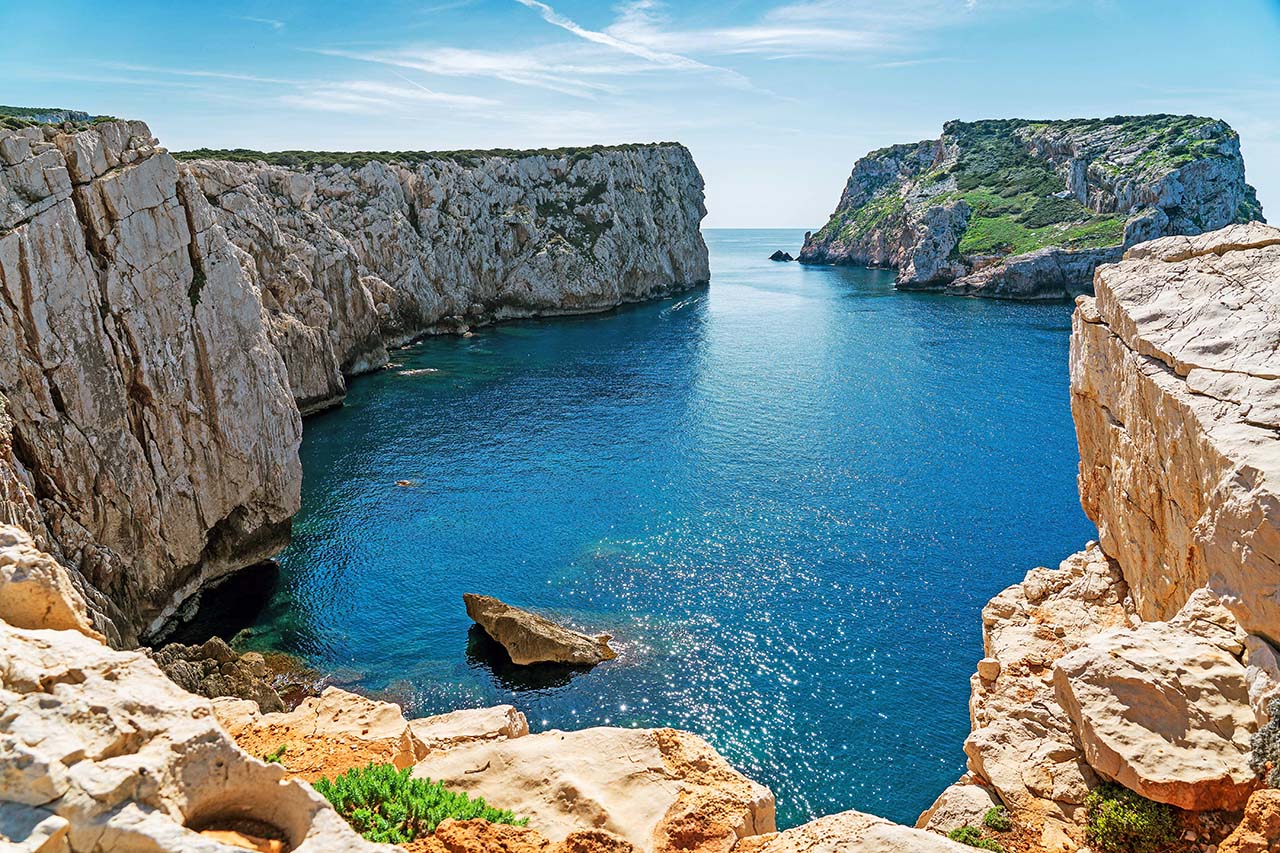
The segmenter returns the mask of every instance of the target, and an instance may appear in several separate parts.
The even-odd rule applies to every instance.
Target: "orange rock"
[[[229,830],[203,830],[200,835],[226,845],[249,850],[258,851],[258,853],[284,853],[284,843],[278,840],[268,839]]]
[[[1218,846],[1219,853],[1280,853],[1280,789],[1262,789],[1253,793],[1248,800],[1242,820],[1235,830]]]

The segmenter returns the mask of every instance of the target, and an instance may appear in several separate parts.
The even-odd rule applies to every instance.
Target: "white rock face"
[[[698,226],[705,212],[701,178],[687,150],[680,145],[645,145],[561,155],[530,153],[499,156],[436,156],[398,164],[371,161],[358,168],[336,166],[306,170],[209,160],[184,164],[219,211],[218,218],[236,244],[253,256],[271,317],[273,339],[287,363],[296,399],[306,412],[342,400],[344,376],[383,364],[386,348],[432,331],[450,331],[509,318],[592,312],[677,291],[710,280],[707,253]]]
[[[1230,227],[1193,238],[1167,238],[1133,247],[1119,264],[1100,268],[1095,279],[1096,299],[1081,299],[1074,317],[1071,350],[1072,407],[1082,454],[1080,482],[1083,507],[1099,526],[1102,548],[1120,564],[1144,619],[1167,619],[1179,611],[1193,592],[1207,584],[1220,596],[1248,633],[1280,638],[1280,510],[1280,439],[1280,229],[1255,224]]]
[[[71,135],[40,128],[0,132],[0,392],[6,412],[0,423],[0,518],[20,523],[33,533],[36,544],[83,574],[89,603],[112,617],[121,644],[159,626],[182,600],[208,581],[277,553],[287,540],[290,517],[299,506],[300,469],[297,452],[301,428],[280,357],[269,341],[260,296],[243,274],[238,252],[213,221],[211,207],[141,122],[110,122]]]
[[[973,730],[964,744],[971,771],[994,787],[1000,798],[1022,824],[1041,831],[1045,849],[1057,849],[1056,841],[1070,833],[1088,791],[1100,781],[1087,762],[1071,720],[1053,694],[1053,665],[1064,655],[1088,643],[1093,636],[1110,628],[1127,627],[1136,621],[1129,592],[1118,567],[1094,545],[1064,561],[1058,569],[1037,568],[1028,573],[1024,581],[1001,592],[983,610],[984,645],[987,657],[1000,663],[996,679],[987,680],[976,674],[971,681],[970,712]]]
[[[296,781],[284,781],[282,769],[247,757],[218,725],[208,701],[179,689],[142,653],[114,651],[77,631],[27,630],[0,624],[0,765],[0,848],[33,851],[145,850],[223,853],[232,849],[197,832],[247,819],[264,823],[278,831],[294,849],[303,853],[395,851],[392,847],[364,842],[312,788]]]
[[[849,811],[823,817],[784,832],[744,839],[735,849],[735,853],[906,853],[961,853],[974,850],[935,833],[904,827],[875,816],[855,811]]]
[[[530,818],[530,825],[556,842],[575,830],[604,829],[624,838],[640,850],[667,853],[680,850],[729,851],[740,838],[775,831],[774,800],[771,791],[739,774],[700,737],[671,729],[592,728],[573,732],[552,731],[511,739],[467,744],[427,756],[416,764],[413,775],[429,778]]]
[[[1179,629],[1174,623],[1148,622],[1136,628],[1108,631],[1090,638],[1087,644],[1060,658],[1054,665],[1054,683],[1059,704],[1067,711],[1090,766],[1101,775],[1154,800],[1190,810],[1241,810],[1258,781],[1247,763],[1255,720],[1249,701],[1244,665],[1225,648]]]

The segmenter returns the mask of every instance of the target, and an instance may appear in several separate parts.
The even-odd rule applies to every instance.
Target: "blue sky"
[[[676,139],[690,146],[708,183],[708,226],[817,226],[826,221],[855,158],[878,146],[935,137],[947,118],[1100,116],[1152,112],[1211,114],[1228,120],[1241,134],[1248,172],[1272,218],[1280,221],[1280,2],[1255,0],[1209,2],[1100,0],[742,0],[732,2],[445,0],[374,2],[77,2],[0,0],[0,26],[8,36],[0,61],[0,103],[65,107],[144,119],[169,148],[435,149],[545,146]]]

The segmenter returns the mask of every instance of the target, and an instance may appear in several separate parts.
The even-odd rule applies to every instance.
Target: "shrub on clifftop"
[[[1176,835],[1175,814],[1172,807],[1152,801],[1124,787],[1111,783],[1104,783],[1089,793],[1085,800],[1088,841],[1104,853],[1151,853],[1174,840]]]
[[[1267,724],[1261,727],[1251,738],[1250,766],[1258,775],[1264,779],[1267,786],[1273,788],[1280,788],[1280,698],[1269,703],[1267,710],[1270,718]]]
[[[512,812],[491,807],[481,798],[472,799],[464,793],[449,791],[437,782],[409,777],[411,769],[397,770],[391,764],[370,764],[363,768],[354,768],[332,780],[323,777],[313,785],[363,837],[373,842],[403,844],[432,833],[439,823],[447,819],[464,820],[479,818],[490,822],[524,826],[528,819],[517,819]]]

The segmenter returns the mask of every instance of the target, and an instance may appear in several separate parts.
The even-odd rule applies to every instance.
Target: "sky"
[[[707,182],[708,227],[819,227],[832,211],[855,159],[876,147],[937,137],[945,120],[1005,117],[1058,118],[1161,112],[1220,116],[1240,132],[1248,175],[1271,217],[1280,222],[1280,0],[736,0],[715,3],[690,0],[464,0],[153,2],[83,2],[0,0],[0,30],[7,34],[0,58],[0,104],[63,107],[145,120],[165,146],[346,150],[513,148],[672,140],[689,146]]]

